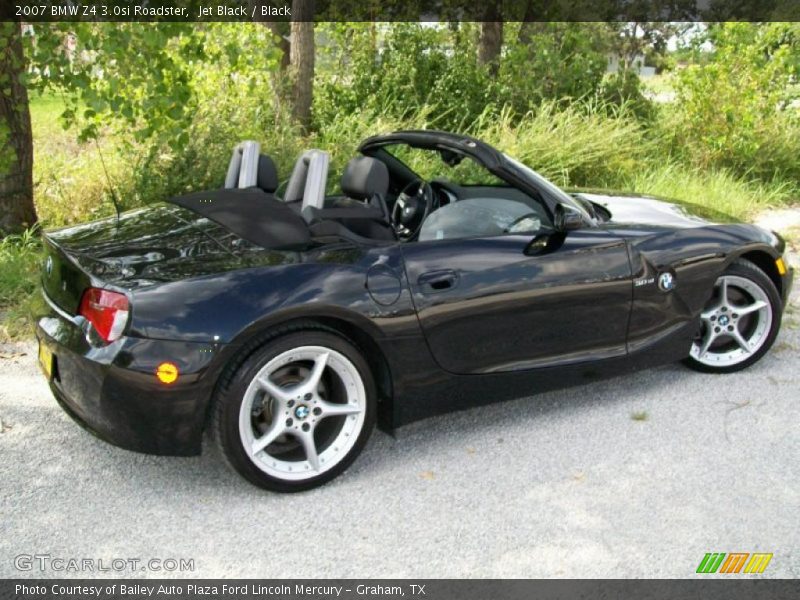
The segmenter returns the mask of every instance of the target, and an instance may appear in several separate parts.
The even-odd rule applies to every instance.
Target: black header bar
[[[307,20],[322,21],[507,21],[636,22],[651,21],[715,22],[724,21],[800,21],[800,0],[486,0],[479,2],[472,0],[1,0],[0,19],[37,22],[117,21],[122,22],[234,22]],[[300,15],[307,14],[310,5],[313,19]]]
[[[605,599],[690,600],[786,600],[800,597],[800,580],[763,580],[733,575],[726,579],[708,579],[703,576],[685,580],[389,580],[326,580],[320,579],[298,580],[197,580],[175,579],[167,580],[127,579],[58,579],[0,580],[0,599],[13,598],[20,600],[207,600],[397,600],[553,600]]]

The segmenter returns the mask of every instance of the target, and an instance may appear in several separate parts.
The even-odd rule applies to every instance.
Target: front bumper
[[[54,312],[41,318],[36,329],[37,338],[53,355],[49,384],[55,397],[64,410],[83,427],[107,442],[129,450],[151,454],[185,456],[200,454],[205,416],[216,378],[213,366],[223,348],[216,345],[123,337],[110,345],[99,347],[90,345],[80,327],[65,315]],[[158,382],[155,373],[158,365],[167,361],[174,363],[181,373],[179,380],[170,386]]]

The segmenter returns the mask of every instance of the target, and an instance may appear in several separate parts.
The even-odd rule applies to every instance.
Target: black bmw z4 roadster
[[[777,234],[677,203],[620,194],[566,193],[528,167],[477,139],[436,131],[406,131],[368,138],[341,174],[330,174],[328,153],[309,149],[298,158],[287,183],[281,185],[273,162],[254,141],[237,145],[222,189],[190,194],[115,217],[47,233],[42,281],[49,312],[38,321],[39,358],[57,402],[77,421],[102,439],[130,450],[163,455],[196,455],[208,431],[236,470],[254,484],[284,493],[312,488],[341,474],[362,450],[376,423],[386,431],[428,416],[675,361],[701,371],[725,373],[749,367],[768,351],[778,332],[794,274],[784,261],[784,242]]]

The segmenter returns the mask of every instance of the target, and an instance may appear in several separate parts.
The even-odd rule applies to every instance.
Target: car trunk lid
[[[229,270],[254,261],[257,255],[271,253],[246,241],[220,225],[179,206],[164,203],[124,213],[118,219],[114,217],[50,232],[44,235],[45,260],[42,276],[43,289],[50,300],[72,315],[77,312],[83,292],[89,287],[106,287],[127,291],[164,282]]]

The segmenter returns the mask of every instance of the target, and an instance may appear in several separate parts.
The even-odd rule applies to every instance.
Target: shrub
[[[800,183],[800,116],[791,103],[797,93],[797,66],[800,61],[800,27],[796,24],[774,23],[763,25],[743,23],[725,23],[710,27],[709,38],[715,48],[707,63],[687,67],[677,76],[676,87],[678,98],[670,123],[671,135],[675,150],[687,160],[700,168],[727,168],[736,173],[768,181],[779,177]]]
[[[41,300],[38,291],[38,276],[41,252],[36,230],[32,229],[20,235],[8,236],[0,241],[0,340],[13,338],[30,332],[31,318],[41,306]]]

